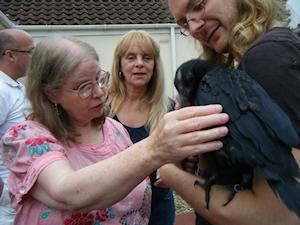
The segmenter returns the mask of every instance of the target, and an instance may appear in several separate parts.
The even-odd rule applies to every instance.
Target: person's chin
[[[99,107],[94,107],[89,109],[89,115],[93,118],[101,116],[104,114],[104,108],[101,106],[97,106]]]
[[[223,32],[222,31],[221,27],[219,32],[216,31],[209,39],[208,42],[208,46],[209,46],[213,49],[218,53],[220,54],[227,53],[228,47],[227,48],[228,44],[227,34]]]
[[[227,42],[221,39],[220,39],[212,45],[213,49],[218,53],[220,54],[227,53],[228,53],[228,46]]]

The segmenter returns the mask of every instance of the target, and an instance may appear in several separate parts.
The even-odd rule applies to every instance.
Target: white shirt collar
[[[0,69],[0,81],[4,82],[9,85],[13,87],[23,87],[23,85],[19,82],[14,80],[2,71]]]

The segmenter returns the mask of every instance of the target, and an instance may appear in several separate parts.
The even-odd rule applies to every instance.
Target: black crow
[[[230,194],[224,206],[230,202],[238,191],[251,188],[253,175],[264,178],[268,183],[276,196],[280,198],[286,206],[300,217],[300,185],[296,178],[300,177],[298,165],[291,152],[292,147],[299,144],[299,138],[289,118],[277,104],[272,100],[261,86],[244,72],[240,70],[227,68],[198,59],[194,59],[183,64],[177,69],[174,83],[179,95],[181,107],[192,105],[222,104],[224,112],[230,116],[230,120],[228,124],[229,134],[225,137],[221,139],[224,145],[222,149],[218,151],[207,153],[202,156],[207,167],[199,175],[205,178],[204,184],[198,181],[194,182],[204,188],[206,192],[206,205],[209,209],[210,192],[211,186],[215,184],[225,185],[230,190]]]

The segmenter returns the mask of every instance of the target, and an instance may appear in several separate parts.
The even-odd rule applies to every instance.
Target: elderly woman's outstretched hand
[[[171,162],[177,162],[191,155],[201,154],[209,151],[213,151],[222,148],[222,142],[218,140],[218,139],[224,136],[228,133],[228,129],[224,125],[229,119],[228,114],[222,113],[222,107],[219,105],[209,105],[207,106],[195,106],[187,107],[167,113],[160,122],[156,129],[151,134],[148,139],[150,142],[151,149],[157,157],[154,158],[162,160],[163,164]]]

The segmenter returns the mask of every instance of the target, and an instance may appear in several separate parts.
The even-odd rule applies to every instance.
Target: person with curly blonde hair
[[[291,29],[286,26],[289,14],[285,7],[285,1],[277,0],[168,0],[170,10],[181,29],[181,34],[190,35],[198,41],[204,49],[200,58],[219,64],[240,69],[246,72],[261,85],[290,118],[299,136],[300,133],[300,89],[300,39]],[[192,186],[198,177],[183,170],[177,165],[170,164],[162,167],[159,171],[162,182],[172,188],[186,200],[202,217],[198,215],[196,223],[202,225],[206,224],[257,225],[283,225],[287,224],[292,225],[300,224],[300,219],[293,213],[288,210],[273,193],[264,179],[254,176],[252,189],[240,191],[232,202],[225,207],[222,205],[228,195],[226,187],[213,185],[209,210],[205,206],[205,190]],[[300,165],[300,146],[295,146],[293,153],[296,160]]]

